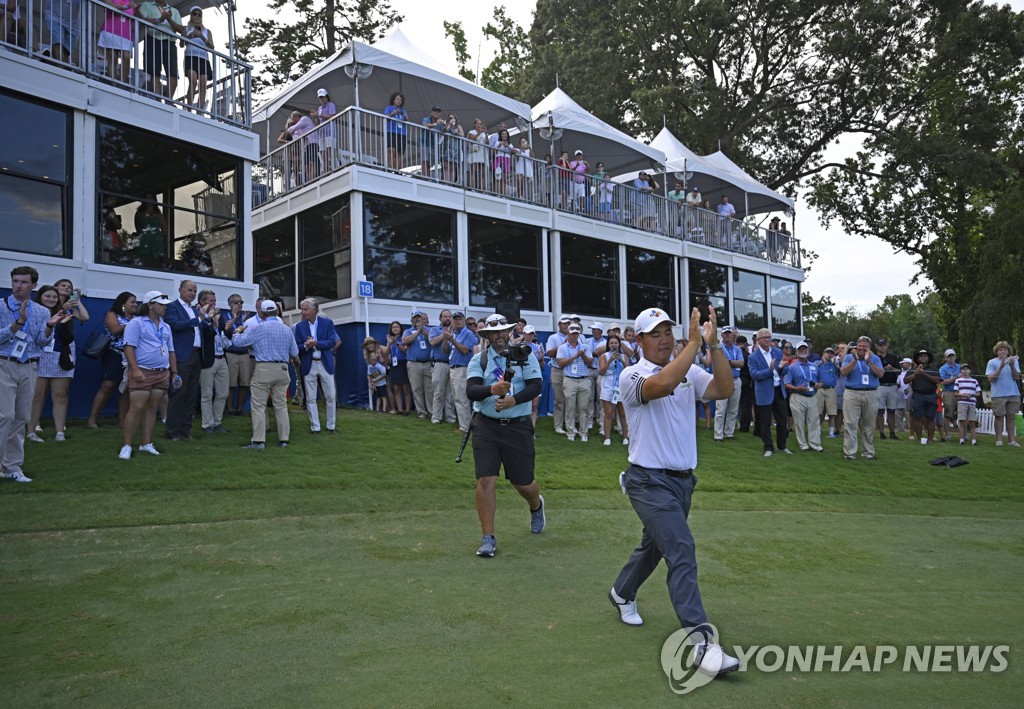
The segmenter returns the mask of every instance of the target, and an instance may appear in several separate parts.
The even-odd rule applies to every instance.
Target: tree
[[[497,6],[493,12],[493,19],[482,28],[483,36],[497,41],[498,49],[492,61],[482,70],[478,79],[469,67],[472,58],[468,50],[464,27],[461,21],[444,21],[445,35],[453,41],[459,75],[470,81],[479,81],[480,85],[490,90],[518,99],[525,80],[524,73],[529,65],[530,44],[525,30],[509,17],[504,6]]]
[[[475,81],[475,74],[467,67],[471,60],[471,56],[468,50],[468,44],[462,22],[458,21],[453,22],[445,20],[443,23],[446,37],[451,39],[456,56],[456,61],[459,75],[469,81]]]
[[[258,68],[253,77],[253,92],[259,96],[276,87],[296,81],[314,66],[334,54],[351,40],[375,41],[404,18],[391,9],[388,0],[268,0],[267,7],[277,16],[285,6],[295,12],[300,19],[291,25],[276,19],[248,18],[245,23],[246,32],[238,37],[236,44],[239,54]]]
[[[835,303],[827,296],[823,296],[816,300],[809,291],[803,291],[801,295],[801,306],[802,317],[805,327],[811,324],[823,321],[834,316],[834,311]]]

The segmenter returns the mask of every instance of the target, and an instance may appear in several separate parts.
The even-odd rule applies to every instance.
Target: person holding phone
[[[992,348],[996,357],[987,362],[986,375],[991,383],[992,409],[995,419],[996,446],[1002,446],[1004,428],[1009,438],[1009,446],[1019,447],[1016,437],[1015,418],[1020,409],[1021,398],[1019,384],[1021,376],[1018,356],[1012,354],[1012,349],[1007,341],[1000,341]]]
[[[844,400],[843,407],[844,429],[843,457],[847,460],[855,460],[858,453],[858,431],[860,436],[861,456],[867,460],[875,459],[874,439],[875,419],[879,407],[877,395],[879,380],[884,374],[884,369],[881,359],[871,351],[872,340],[869,336],[861,336],[843,358],[840,374],[844,382]]]
[[[209,60],[209,53],[214,47],[211,31],[203,25],[203,10],[198,6],[193,6],[190,10],[189,22],[185,25],[184,32],[185,39],[184,68],[189,81],[186,104],[197,107],[202,112],[206,107],[206,95],[208,82],[213,80],[213,73],[211,64]],[[198,92],[198,103],[193,103]]]

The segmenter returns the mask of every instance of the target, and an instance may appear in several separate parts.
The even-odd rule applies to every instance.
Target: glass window
[[[772,331],[791,333],[800,333],[799,320],[799,283],[779,278],[771,277]]]
[[[321,302],[351,297],[351,225],[348,195],[317,206],[302,213],[298,218],[301,255],[299,285],[302,297],[315,297]]]
[[[562,305],[563,311],[609,318],[617,318],[620,310],[619,297],[619,277],[618,244],[570,234],[562,233],[561,239]]]
[[[675,307],[675,292],[673,280],[674,259],[671,255],[635,248],[629,246],[626,250],[627,306],[627,315],[633,315],[648,307],[660,307],[671,312]]]
[[[420,205],[367,196],[364,200],[365,273],[370,281],[375,281],[375,293],[377,297],[425,302],[452,303],[457,301],[457,278],[455,241],[456,227],[454,212],[424,207]]]
[[[524,226],[480,217],[469,216],[470,304],[476,306],[490,306],[502,301],[513,301],[519,304],[520,309],[541,310],[543,305],[541,263],[541,228]]]
[[[766,275],[733,269],[733,303],[735,311],[734,325],[742,329],[758,329],[766,326],[767,320],[767,301],[765,287]]]
[[[101,122],[98,131],[97,183],[100,215],[99,236],[99,262],[234,279],[240,278],[239,263],[241,248],[238,194],[242,161],[234,157],[134,128]]]
[[[702,315],[702,319],[706,319],[708,305],[715,307],[717,321],[722,324],[730,324],[730,316],[727,304],[727,267],[691,259],[688,264],[690,301],[688,310],[684,315],[689,315],[689,310],[694,307],[698,308]]]
[[[262,294],[274,293],[280,295],[288,308],[294,308],[298,302],[295,279],[295,219],[287,218],[253,232],[254,247],[254,280],[260,284]]]
[[[0,134],[8,137],[0,143],[0,224],[0,249],[55,256],[71,256],[68,221],[69,211],[71,121],[69,112],[0,92]]]

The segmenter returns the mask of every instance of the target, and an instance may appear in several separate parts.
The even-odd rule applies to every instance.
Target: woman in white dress
[[[520,199],[528,199],[532,196],[534,175],[532,153],[527,138],[521,137],[519,141],[519,146],[515,151],[515,172],[518,190],[517,195]]]
[[[480,119],[475,119],[473,128],[468,132],[467,137],[472,143],[469,149],[468,161],[469,165],[469,188],[479,190],[484,189],[486,167],[488,160],[489,139],[487,134],[486,127]]]
[[[624,407],[619,396],[619,378],[622,370],[630,364],[629,358],[622,349],[620,337],[609,334],[606,344],[607,349],[601,356],[599,363],[599,373],[602,378],[600,397],[604,411],[604,429],[606,436],[604,440],[604,445],[611,445],[612,420],[616,414],[620,422],[623,438],[623,445],[628,445],[628,427]]]

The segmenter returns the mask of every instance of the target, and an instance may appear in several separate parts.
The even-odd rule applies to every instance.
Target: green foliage
[[[816,301],[806,292],[803,297],[805,333],[814,339],[820,351],[825,345],[840,342],[848,342],[866,334],[876,340],[883,337],[890,342],[890,352],[902,356],[908,356],[922,348],[939,354],[950,344],[943,338],[938,322],[938,314],[941,307],[940,299],[935,292],[926,292],[916,302],[908,294],[887,295],[880,304],[865,314],[858,313],[854,308],[836,311],[832,302],[827,296]]]
[[[530,48],[525,30],[509,17],[504,6],[496,6],[493,15],[493,22],[488,22],[483,29],[483,35],[498,42],[498,50],[494,58],[481,72],[480,83],[484,87],[517,99],[530,62]]]
[[[269,0],[266,5],[276,17],[284,7],[295,11],[301,19],[291,25],[275,19],[252,18],[246,19],[245,30],[237,39],[238,53],[257,67],[253,77],[253,90],[256,95],[269,94],[298,79],[316,65],[332,56],[351,40],[375,41],[383,36],[393,25],[402,21],[403,17],[391,9],[389,0]]]
[[[468,49],[468,45],[463,25],[461,21],[450,22],[446,20],[443,24],[445,31],[445,36],[451,40],[455,52],[459,75],[469,81],[475,81],[474,73],[468,68],[468,64],[471,58]]]

